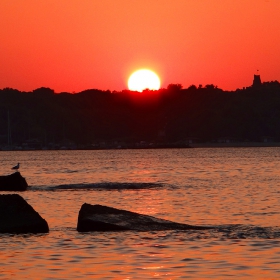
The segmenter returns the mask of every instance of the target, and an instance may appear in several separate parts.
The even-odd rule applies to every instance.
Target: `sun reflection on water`
[[[5,161],[0,162],[0,170],[3,175],[11,171],[6,168],[19,160],[22,164],[22,174],[36,190],[20,193],[49,224],[51,233],[36,235],[12,235],[0,234],[0,278],[5,279],[15,278],[20,279],[145,279],[150,278],[173,279],[180,278],[205,279],[278,279],[280,275],[280,231],[279,226],[280,172],[280,148],[272,149],[204,149],[128,151],[77,151],[29,152],[1,153]],[[86,202],[92,204],[101,204],[179,222],[197,225],[215,225],[220,227],[211,231],[198,232],[166,231],[162,232],[80,233],[76,231],[77,218],[81,205]],[[138,183],[155,183],[151,188],[127,189],[80,189],[49,190],[46,188],[66,184],[91,184],[95,186],[102,182],[117,183]],[[240,225],[230,227],[231,223]]]

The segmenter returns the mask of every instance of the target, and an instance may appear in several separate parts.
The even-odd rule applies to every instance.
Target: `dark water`
[[[217,148],[211,149],[124,150],[96,151],[43,151],[21,152],[0,152],[0,174],[11,174],[10,167],[20,161],[20,171],[31,186],[30,190],[20,193],[49,223],[50,233],[38,235],[0,235],[0,279],[86,279],[90,278],[101,279],[185,279],[276,279],[280,278],[280,148]],[[92,204],[101,204],[194,225],[212,225],[214,229],[206,231],[188,231],[104,233],[77,233],[76,228],[78,213],[81,205],[86,202]]]

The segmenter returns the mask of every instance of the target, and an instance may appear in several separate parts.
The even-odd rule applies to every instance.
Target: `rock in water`
[[[49,228],[47,223],[32,207],[32,206],[27,203],[20,195],[16,194],[11,194],[7,195],[0,195],[0,233],[45,233],[49,232]]]
[[[151,216],[136,213],[124,210],[121,210],[110,207],[99,205],[91,205],[84,203],[79,212],[77,228],[78,232],[97,231],[122,231],[126,230],[147,231],[174,230],[202,230],[209,229],[211,227],[195,226],[173,222],[167,220],[155,218]]]
[[[21,176],[20,172],[16,172],[12,174],[5,176],[0,176],[0,191],[25,191],[28,187],[28,185],[24,177]]]

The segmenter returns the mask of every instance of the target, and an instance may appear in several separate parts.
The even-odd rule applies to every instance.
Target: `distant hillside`
[[[36,140],[42,146],[61,144],[85,145],[103,142],[116,142],[133,143],[141,141],[163,143],[181,141],[192,139],[199,142],[210,141],[223,141],[223,139],[230,139],[234,141],[261,141],[265,138],[280,142],[280,85],[278,81],[263,83],[256,87],[250,87],[232,92],[224,91],[212,85],[198,88],[194,86],[184,89],[179,85],[169,85],[167,89],[152,91],[147,90],[142,93],[126,91],[118,92],[102,91],[94,89],[81,92],[76,94],[64,93],[55,94],[50,88],[40,88],[30,92],[21,92],[17,90],[8,88],[0,90],[0,145],[8,144],[8,123],[10,130],[10,142],[15,145],[19,145]]]

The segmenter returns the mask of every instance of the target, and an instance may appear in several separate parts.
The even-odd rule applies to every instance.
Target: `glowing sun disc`
[[[156,73],[150,70],[146,69],[141,69],[131,74],[131,75],[128,80],[128,86],[129,90],[134,91],[138,91],[140,92],[146,89],[154,90],[158,90],[160,87],[160,80]]]

